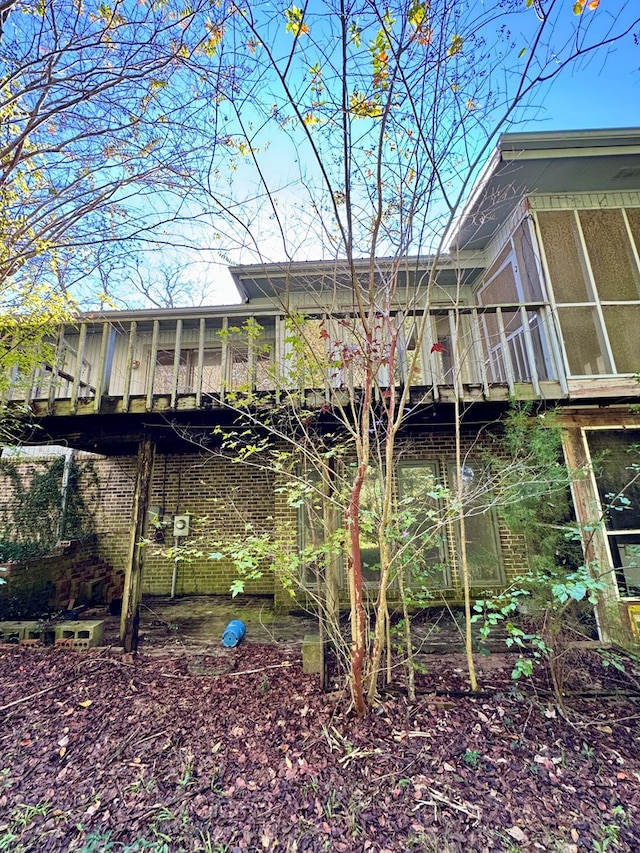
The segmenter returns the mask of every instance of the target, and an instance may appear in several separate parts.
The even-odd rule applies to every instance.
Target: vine
[[[30,559],[50,552],[57,544],[59,539],[81,538],[93,532],[93,515],[89,506],[98,489],[98,478],[91,460],[70,460],[65,515],[60,529],[63,500],[63,480],[65,465],[65,457],[57,457],[41,466],[5,459],[0,461],[0,473],[10,483],[12,496],[3,506],[3,518],[0,530],[0,561],[4,562]]]

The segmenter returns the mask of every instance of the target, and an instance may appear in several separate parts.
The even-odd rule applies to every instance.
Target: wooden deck
[[[243,305],[216,311],[111,312],[99,318],[83,316],[75,326],[62,327],[55,345],[55,358],[36,371],[28,388],[15,387],[10,399],[28,402],[37,417],[206,411],[227,406],[230,393],[247,393],[259,400],[280,393],[303,390],[302,399],[328,400],[343,392],[357,394],[360,382],[357,356],[348,364],[335,357],[343,343],[357,349],[358,323],[352,316],[339,319],[317,315],[304,318],[309,339],[311,371],[299,370],[304,358],[292,368],[293,351],[287,317],[273,310],[256,313]],[[383,363],[376,378],[380,388],[410,384],[413,398],[426,404],[452,401],[559,400],[569,396],[556,327],[549,306],[543,302],[514,305],[465,306],[456,308],[434,307],[427,313],[424,336],[416,345],[416,329],[423,315],[393,317],[400,331],[397,364],[393,377]]]

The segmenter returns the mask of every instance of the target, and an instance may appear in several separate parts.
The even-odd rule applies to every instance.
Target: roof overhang
[[[246,302],[269,298],[285,303],[288,294],[295,293],[325,294],[330,293],[353,293],[353,275],[364,290],[369,286],[370,262],[366,259],[357,259],[351,268],[344,260],[334,261],[311,261],[248,265],[231,267],[230,272],[242,299]],[[395,276],[398,287],[408,287],[425,286],[433,270],[435,283],[441,286],[453,286],[472,280],[484,267],[484,256],[477,252],[459,252],[454,256],[417,256],[401,258],[377,258],[373,270],[376,286],[381,288]]]
[[[553,193],[622,192],[640,190],[640,128],[620,128],[618,129],[554,132],[510,133],[501,135],[497,146],[475,185],[452,230],[449,246],[469,251],[484,249],[524,196],[536,193]]]

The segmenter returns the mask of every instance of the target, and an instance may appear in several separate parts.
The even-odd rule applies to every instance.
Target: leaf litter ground
[[[460,655],[429,656],[427,673],[419,678],[420,697],[411,704],[398,692],[388,694],[380,706],[362,721],[344,712],[342,696],[319,692],[317,677],[302,674],[299,650],[245,643],[234,649],[211,652],[156,646],[132,659],[101,649],[85,652],[0,646],[0,850],[12,853],[119,851],[234,853],[241,851],[371,851],[377,853],[540,850],[561,853],[640,851],[640,750],[639,705],[630,688],[638,683],[617,672],[615,684],[592,653],[583,654],[573,670],[573,686],[594,686],[607,694],[595,699],[571,698],[571,724],[558,715],[541,680],[536,688],[515,692],[509,678],[513,658],[496,655],[480,660],[481,695],[467,696]],[[624,686],[627,696],[609,695]]]

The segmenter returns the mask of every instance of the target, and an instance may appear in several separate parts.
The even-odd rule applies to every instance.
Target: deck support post
[[[624,640],[624,631],[621,615],[618,589],[614,570],[607,570],[610,563],[597,489],[589,461],[584,433],[580,427],[567,427],[562,429],[562,439],[565,462],[570,472],[577,472],[571,483],[572,498],[578,524],[586,531],[581,535],[586,566],[592,566],[605,586],[599,596],[595,611],[600,641],[606,642]]]
[[[139,614],[144,548],[143,541],[146,527],[155,452],[155,443],[147,437],[139,441],[135,487],[132,512],[132,527],[127,564],[125,568],[124,591],[120,627],[120,641],[126,653],[136,652],[138,642]]]

